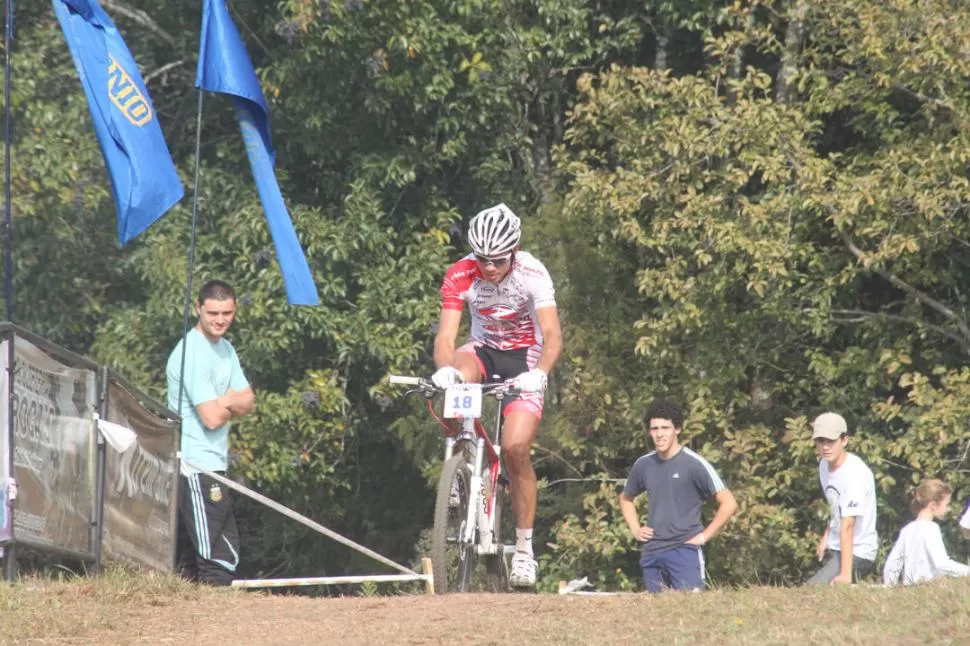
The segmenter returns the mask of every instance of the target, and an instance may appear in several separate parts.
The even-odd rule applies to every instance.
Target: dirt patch
[[[378,598],[304,598],[292,596],[259,596],[250,594],[208,597],[198,600],[183,600],[163,607],[144,608],[131,614],[121,635],[116,627],[87,636],[102,644],[122,639],[131,643],[184,643],[293,644],[323,643],[363,645],[440,643],[481,644],[550,643],[550,626],[569,643],[592,643],[608,635],[628,643],[633,636],[618,629],[611,617],[622,606],[646,605],[649,599],[640,596],[621,599],[560,598],[552,595],[493,595],[413,596]]]
[[[387,644],[528,644],[533,645],[662,643],[667,644],[748,644],[832,643],[881,644],[970,643],[970,581],[948,581],[939,585],[903,589],[859,588],[714,590],[704,593],[633,594],[607,597],[581,597],[544,594],[527,594],[309,598],[300,596],[199,588],[165,580],[146,586],[76,582],[33,587],[0,585],[0,643],[46,644],[327,644],[375,646]]]

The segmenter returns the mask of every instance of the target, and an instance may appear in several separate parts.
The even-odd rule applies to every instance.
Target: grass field
[[[543,594],[467,595],[430,596],[426,595],[311,597],[197,587],[168,576],[115,571],[98,578],[75,578],[65,581],[30,579],[11,585],[0,583],[0,644],[173,644],[220,643],[243,644],[501,644],[569,645],[574,644],[883,644],[970,644],[970,580],[952,580],[915,588],[753,588],[651,596],[640,594],[605,597],[584,597]]]

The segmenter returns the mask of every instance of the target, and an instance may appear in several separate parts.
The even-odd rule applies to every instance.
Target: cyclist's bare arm
[[[439,322],[439,326],[434,345],[434,363],[436,368],[453,365],[456,346],[456,341],[462,317],[462,310],[442,308]]]
[[[536,314],[543,339],[543,343],[541,353],[537,363],[537,368],[541,369],[548,375],[554,367],[560,356],[563,345],[562,335],[556,306],[549,306],[536,310]]]

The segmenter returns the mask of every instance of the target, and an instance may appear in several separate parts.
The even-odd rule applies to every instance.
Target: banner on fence
[[[8,341],[4,340],[0,345],[0,543],[10,542],[11,536],[11,513],[8,483],[10,479],[9,466],[10,462],[9,431],[9,420],[6,410],[9,400],[8,357]]]
[[[92,552],[91,527],[94,504],[95,461],[94,414],[97,399],[95,370],[64,365],[24,338],[14,337],[13,411],[8,410],[6,397],[0,404],[0,429],[6,429],[11,412],[13,416],[13,469],[19,492],[13,519],[13,527],[17,541],[40,547],[57,547],[79,552]],[[0,346],[0,355],[6,364],[8,338]],[[9,373],[4,369],[5,387],[10,388],[5,378]]]
[[[178,421],[158,417],[141,404],[138,398],[114,381],[109,381],[107,419],[98,421],[98,425],[106,441],[103,527],[102,532],[102,557],[107,560],[131,562],[162,571],[169,571],[173,568],[175,539],[175,479],[177,475]]]

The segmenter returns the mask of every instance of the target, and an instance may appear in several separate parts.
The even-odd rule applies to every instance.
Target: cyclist
[[[536,477],[529,452],[541,420],[547,377],[561,354],[562,340],[552,280],[545,266],[531,254],[519,250],[521,220],[503,203],[483,210],[471,220],[468,231],[468,242],[473,252],[449,267],[443,280],[440,322],[434,345],[434,359],[437,370],[431,378],[440,389],[462,382],[503,381],[511,378],[522,394],[505,402],[502,453],[509,478],[516,529],[516,550],[512,559],[509,581],[513,587],[535,587],[537,568],[532,543],[536,501]],[[471,339],[456,349],[456,342],[465,302],[471,317]]]

